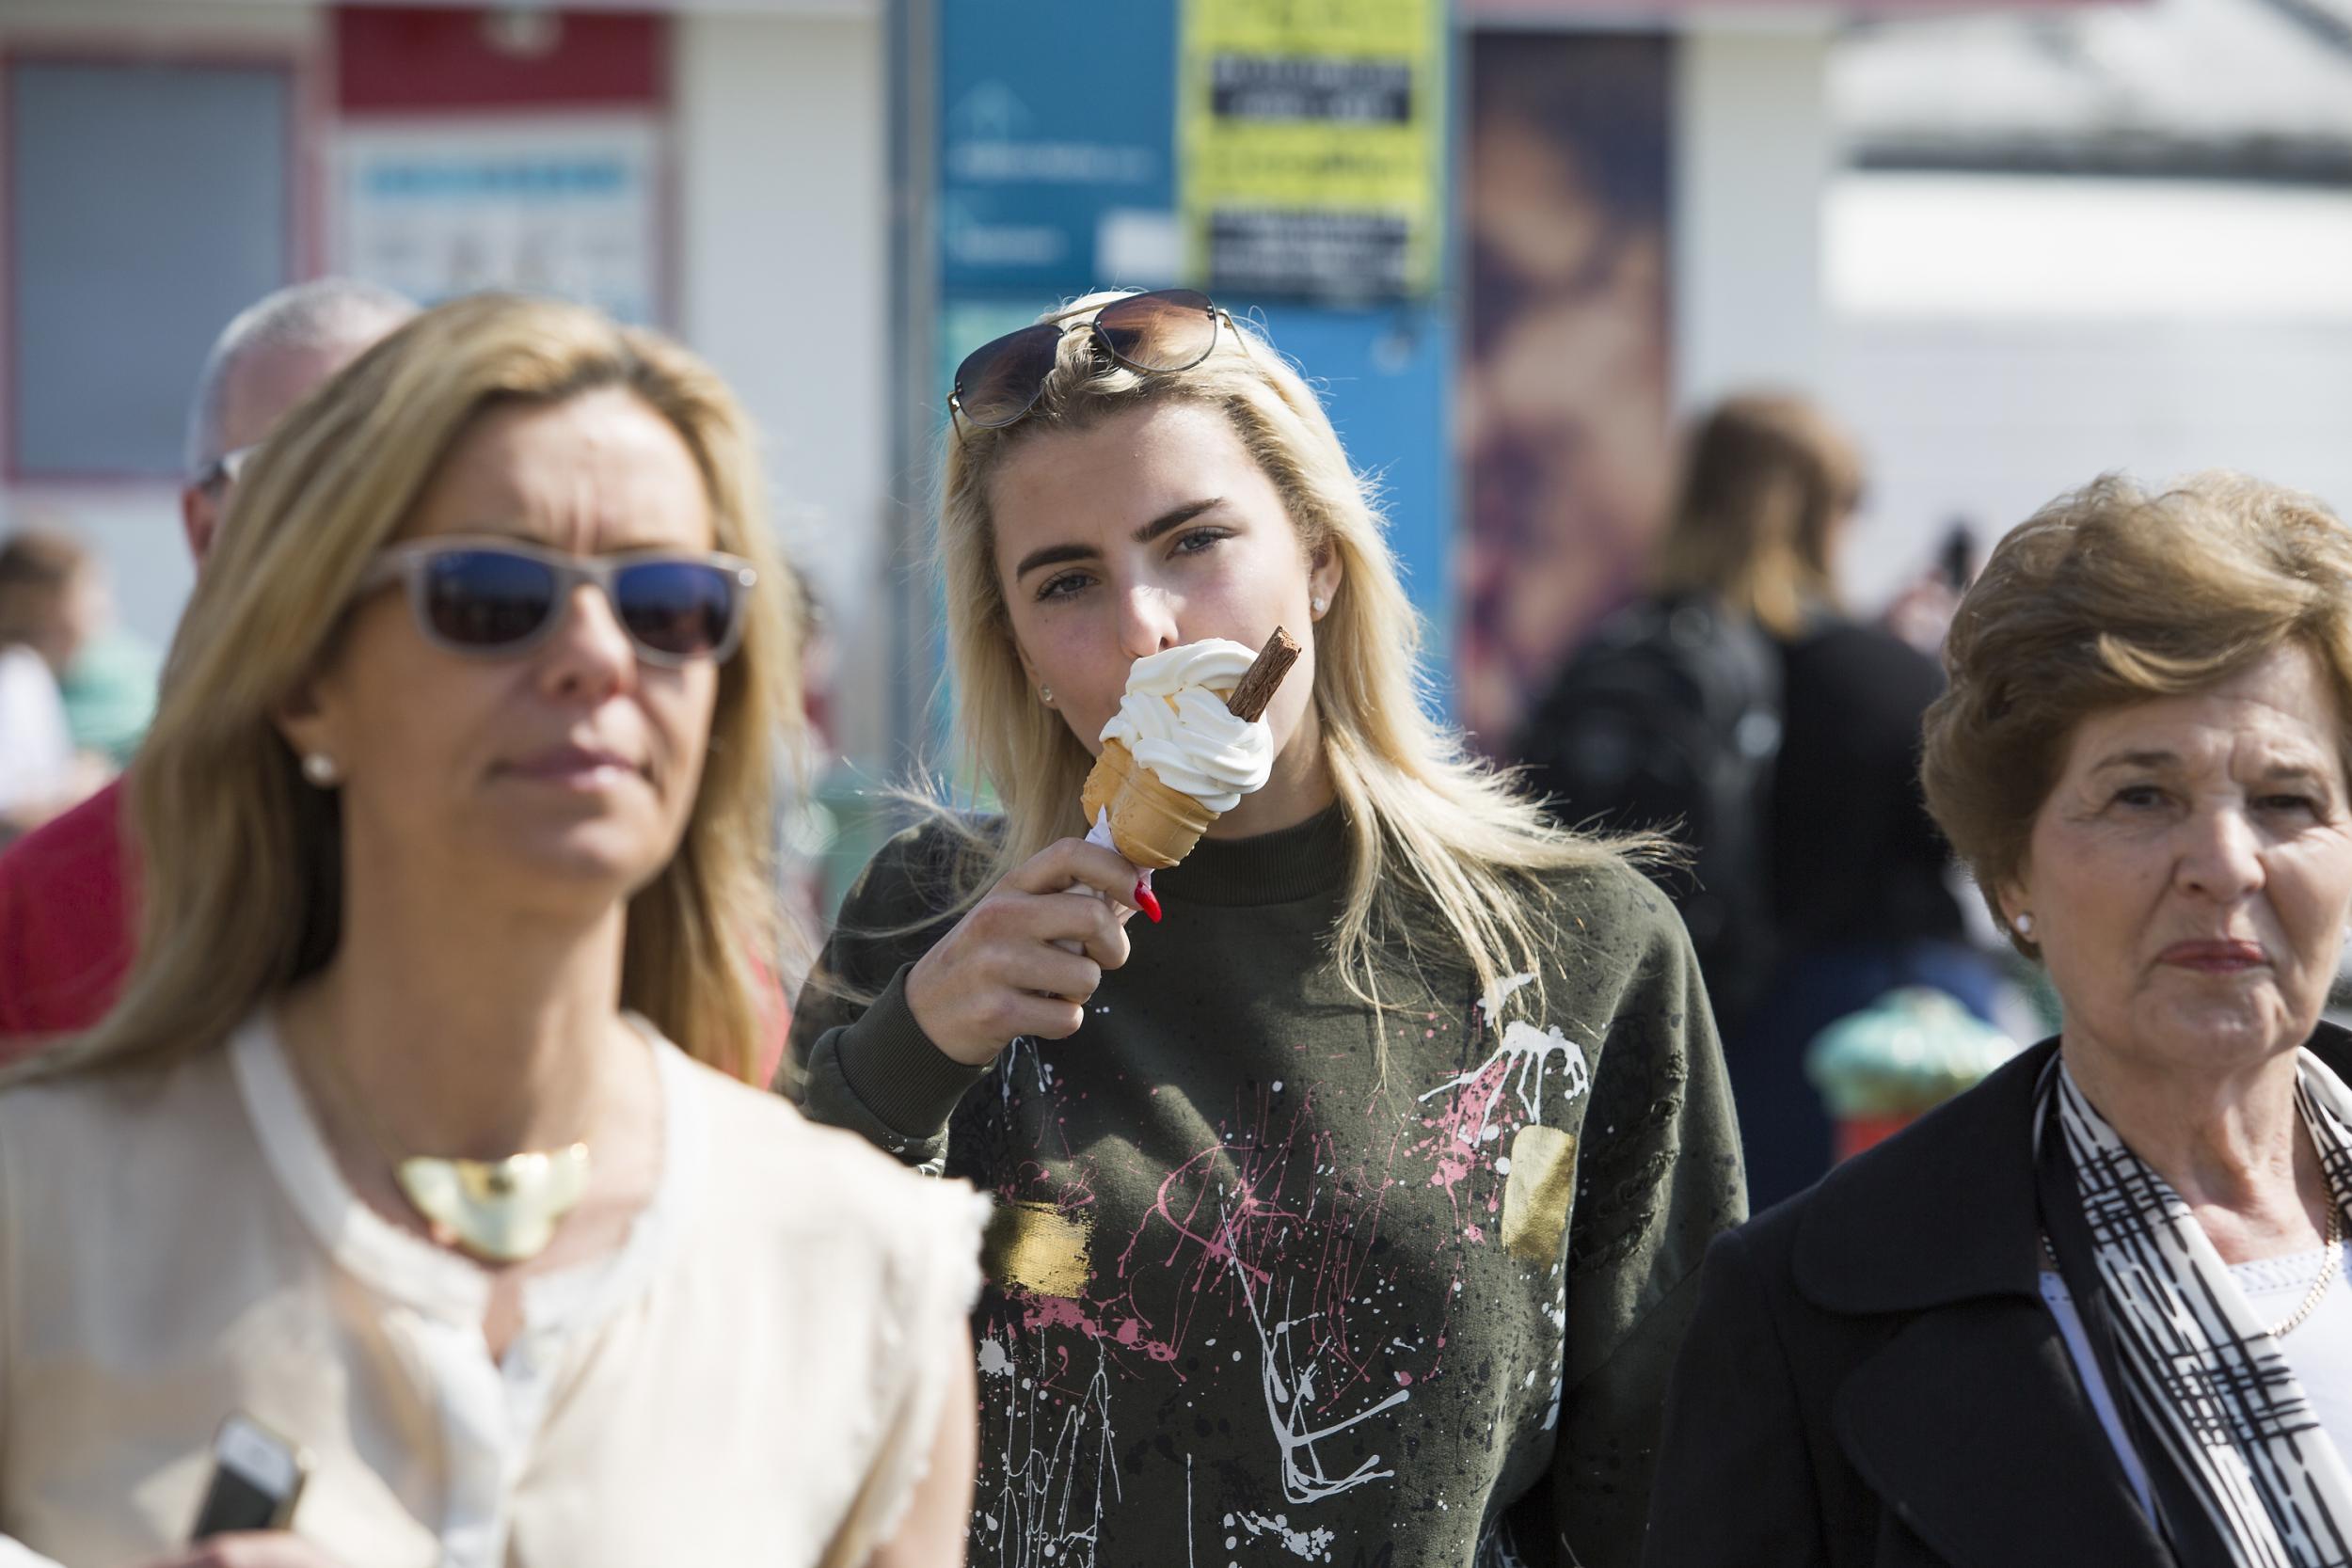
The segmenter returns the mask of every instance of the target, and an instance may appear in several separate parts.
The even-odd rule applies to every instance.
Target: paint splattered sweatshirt
[[[984,1071],[954,1064],[926,1038],[904,1002],[905,969],[946,927],[897,940],[869,937],[944,909],[946,834],[919,831],[893,841],[864,874],[794,1019],[803,1102],[815,1118],[852,1128],[913,1164],[939,1161],[997,1197],[975,1323],[983,1436],[970,1551],[976,1568],[1283,1568],[1303,1562],[1402,1568],[1636,1563],[1664,1389],[1707,1241],[1745,1215],[1737,1133],[1715,1035],[1686,937],[1666,901],[1638,874],[1613,865],[1558,875],[1545,985],[1517,979],[1481,999],[1467,965],[1393,965],[1378,1012],[1351,997],[1327,957],[1349,854],[1338,808],[1296,828],[1244,841],[1207,841],[1156,881],[1166,923],[1130,922],[1131,961],[1105,976],[1074,1037],[1016,1042]],[[876,1000],[860,1008],[823,990],[827,974]]]

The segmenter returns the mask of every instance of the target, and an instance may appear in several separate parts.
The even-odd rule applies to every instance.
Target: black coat
[[[1645,1559],[1651,1568],[1825,1564],[1840,1568],[2104,1568],[2173,1560],[2140,1508],[2039,1290],[2039,1227],[2030,1135],[2035,1080],[2056,1045],[2045,1041],[1900,1135],[1837,1167],[1817,1186],[1715,1240],[1704,1266],[1698,1305],[1672,1383]],[[2352,1069],[2352,1035],[2324,1024],[2310,1044],[2339,1075]]]
[[[1952,853],[1927,810],[1918,776],[1924,714],[1946,688],[1938,662],[1881,627],[1827,618],[1781,646],[1784,727],[1771,795],[1770,869],[1772,917],[1784,956],[1849,943],[1886,944],[1924,939],[1960,940],[1964,930],[1962,905],[1945,881]]]

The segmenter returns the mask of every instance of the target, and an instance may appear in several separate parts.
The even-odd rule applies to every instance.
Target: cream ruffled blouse
[[[489,1281],[477,1267],[389,1224],[357,1200],[333,1162],[265,1016],[217,1049],[167,1069],[34,1083],[0,1094],[0,1567],[116,1568],[180,1546],[195,1518],[217,1423],[240,1409],[301,1443],[313,1464],[293,1527],[349,1568],[641,1568],[656,1563],[854,1564],[894,1528],[923,1468],[953,1373],[951,1324],[970,1308],[986,1202],[960,1183],[934,1182],[659,1043],[666,1136],[659,1189],[617,1254],[526,1286],[521,1333],[495,1363],[482,1336]]]

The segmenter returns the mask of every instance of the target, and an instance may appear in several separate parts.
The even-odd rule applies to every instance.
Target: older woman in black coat
[[[1931,807],[2021,951],[2044,962],[2064,1004],[2064,1029],[1919,1125],[1715,1243],[1673,1390],[1645,1559],[1660,1568],[1740,1564],[2264,1564],[2307,1568],[2352,1561],[2352,1286],[2342,1280],[2344,1216],[2352,1198],[2352,1038],[2319,1020],[2351,915],[2352,533],[2312,501],[2245,479],[2206,475],[2158,496],[2109,479],[2047,507],[2006,540],[1962,608],[1947,653],[1952,687],[1929,716],[1924,774]]]

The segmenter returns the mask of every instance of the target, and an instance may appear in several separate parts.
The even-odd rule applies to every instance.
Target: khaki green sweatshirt
[[[1403,1568],[1636,1562],[1665,1386],[1708,1240],[1745,1216],[1739,1146],[1717,1041],[1687,939],[1668,903],[1638,874],[1614,864],[1556,875],[1542,986],[1517,977],[1481,999],[1466,963],[1391,964],[1379,1012],[1350,997],[1327,957],[1349,853],[1336,807],[1298,828],[1239,842],[1208,841],[1155,881],[1166,923],[1129,922],[1130,962],[1105,975],[1073,1037],[1017,1040],[985,1071],[959,1067],[927,1039],[904,1002],[905,969],[945,927],[893,941],[868,936],[944,910],[945,833],[919,830],[886,846],[854,890],[796,1016],[793,1046],[808,1114],[973,1181],[998,1202],[975,1322],[982,1441],[970,1548],[975,1568],[1288,1568],[1302,1562]],[[828,978],[877,999],[858,1007],[827,991]]]

